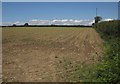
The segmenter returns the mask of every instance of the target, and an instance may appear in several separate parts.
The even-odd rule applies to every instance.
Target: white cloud
[[[39,21],[36,19],[32,19],[34,20],[29,20],[32,21]]]
[[[114,19],[109,18],[107,19],[102,20],[105,21],[110,21]]]
[[[50,25],[51,23],[50,22],[52,21],[48,20],[30,20],[28,23],[31,25]]]
[[[2,26],[10,26],[14,24],[19,25],[24,25],[24,22],[17,21],[15,22],[2,22]]]
[[[80,20],[66,19],[61,19],[47,20],[43,20],[34,19],[30,20],[26,23],[29,23],[29,25],[49,25],[53,24],[54,25],[93,25],[91,24],[95,22],[95,20],[94,19],[88,20],[90,19]],[[15,22],[4,22],[2,23],[3,27],[5,25],[12,25],[14,24],[19,25],[23,25],[27,22],[23,22],[17,21]],[[104,19],[101,21],[107,21],[114,20],[109,18],[108,19]]]
[[[66,19],[64,19],[60,21],[64,22],[67,22],[69,20]]]
[[[2,26],[2,22],[0,22],[0,26]]]
[[[24,25],[26,23],[23,22],[17,21],[11,24],[12,25],[14,24],[19,25]]]
[[[91,24],[95,23],[95,20],[91,20],[89,23],[89,25],[93,25]]]
[[[59,25],[93,25],[91,24],[95,21],[93,20],[79,20],[67,19],[63,19],[59,20],[61,19],[48,20],[42,20],[32,19],[34,20],[30,20],[28,23],[31,25],[52,25],[50,24]]]
[[[17,21],[12,24],[19,24],[21,22]]]

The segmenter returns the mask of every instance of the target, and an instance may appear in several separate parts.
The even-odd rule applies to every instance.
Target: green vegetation
[[[120,62],[119,57],[120,59],[120,21],[116,20],[115,21],[103,22],[95,24],[94,27],[96,30],[100,35],[104,41],[104,51],[103,55],[104,55],[100,63],[100,65],[99,63],[97,67],[97,71],[96,78],[97,76],[97,81],[107,82],[111,82],[117,84],[115,83],[120,83],[120,65],[119,67]]]
[[[95,23],[97,23],[103,19],[101,18],[103,17],[97,16],[93,19],[95,19]]]

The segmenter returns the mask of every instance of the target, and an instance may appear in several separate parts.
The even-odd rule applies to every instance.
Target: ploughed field
[[[8,81],[8,82],[12,81],[17,82],[61,82],[78,81],[89,80],[89,74],[94,72],[92,71],[91,67],[93,67],[99,60],[101,55],[102,49],[102,41],[100,37],[96,31],[92,28],[77,28],[73,27],[69,28],[61,27],[39,27],[41,28],[33,27],[22,27],[17,28],[13,27],[14,28],[3,28],[2,31],[2,46],[3,72],[3,81]]]

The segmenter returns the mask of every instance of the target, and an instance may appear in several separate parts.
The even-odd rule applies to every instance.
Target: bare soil
[[[71,79],[70,78],[70,74],[75,72],[75,66],[79,64],[82,68],[82,65],[86,65],[87,68],[87,66],[96,64],[99,60],[101,55],[102,49],[102,41],[100,37],[96,31],[94,29],[90,28],[11,28],[5,29],[3,29],[3,36],[2,40],[3,40],[2,45],[3,49],[2,53],[3,65],[3,81],[10,82],[57,82],[76,81]],[[73,77],[76,77],[76,78],[73,79],[77,79],[77,75]],[[79,77],[81,79],[82,79],[80,75]],[[82,72],[80,73],[85,73],[83,72]],[[76,75],[74,74],[73,74],[71,75]]]

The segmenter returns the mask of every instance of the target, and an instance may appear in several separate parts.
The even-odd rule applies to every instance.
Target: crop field
[[[94,73],[94,65],[100,60],[103,46],[102,43],[103,42],[98,33],[92,28],[77,28],[73,27],[69,28],[57,27],[34,27],[26,27],[18,28],[12,27],[14,28],[3,28],[2,31],[2,47],[3,71],[3,81],[12,82],[57,82],[84,81],[88,81],[92,78],[88,75]]]

